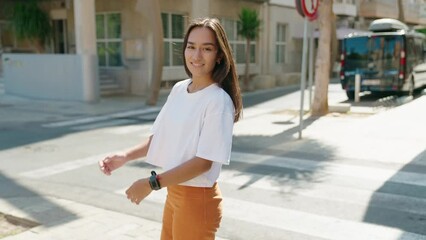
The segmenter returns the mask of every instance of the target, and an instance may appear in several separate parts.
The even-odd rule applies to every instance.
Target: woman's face
[[[214,33],[210,29],[202,27],[196,27],[189,33],[188,40],[184,54],[187,67],[191,73],[193,78],[200,78],[211,77],[213,70],[218,59],[218,49]]]

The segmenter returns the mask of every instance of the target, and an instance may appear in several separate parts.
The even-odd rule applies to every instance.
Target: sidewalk
[[[38,222],[40,225],[22,233],[3,238],[5,240],[44,240],[48,239],[61,240],[75,239],[106,240],[121,239],[125,240],[130,239],[156,240],[160,238],[161,227],[161,223],[124,214],[94,207],[63,199],[44,197],[55,205],[45,206],[45,201],[35,197],[26,198],[14,199],[23,208],[17,208],[16,205],[12,206],[6,201],[0,199],[0,212],[6,213],[19,218],[35,221],[31,216],[44,216],[42,222]],[[60,214],[66,211],[58,211],[58,209],[66,210],[67,214]],[[56,209],[51,207],[56,205]]]
[[[0,122],[5,122],[54,122],[67,120],[75,118],[93,117],[102,115],[135,110],[147,109],[155,107],[161,107],[164,103],[168,94],[169,90],[161,90],[157,106],[145,106],[145,97],[131,96],[113,96],[105,98],[101,98],[98,102],[94,103],[63,101],[55,101],[32,99],[9,95],[5,95],[1,85],[0,86],[0,113],[1,117]]]

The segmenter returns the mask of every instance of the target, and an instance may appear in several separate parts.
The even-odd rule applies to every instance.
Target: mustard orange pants
[[[220,224],[222,216],[222,195],[216,182],[211,188],[202,187],[174,186],[169,186],[167,189],[168,193],[164,209],[163,218],[163,223],[161,236],[161,240],[215,240],[215,234]]]

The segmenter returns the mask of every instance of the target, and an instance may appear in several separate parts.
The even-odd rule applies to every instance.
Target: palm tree
[[[242,8],[239,17],[239,27],[238,34],[246,39],[246,52],[245,56],[246,60],[245,64],[244,85],[244,89],[248,91],[249,85],[249,76],[250,54],[250,42],[257,38],[260,29],[260,25],[261,21],[260,21],[258,13],[254,10],[247,8]]]
[[[40,8],[35,0],[24,2],[18,2],[14,4],[11,16],[11,23],[14,30],[14,34],[18,40],[27,40],[35,49],[37,53],[44,52],[44,44],[48,41],[51,36],[52,28],[50,24],[50,19],[48,14]]]
[[[330,68],[330,51],[332,29],[332,25],[331,25],[333,14],[332,8],[333,0],[319,0],[318,16],[319,28],[320,33],[318,51],[316,60],[315,71],[315,85],[314,100],[312,106],[312,116],[322,116],[328,113],[328,89],[330,74],[329,70]]]

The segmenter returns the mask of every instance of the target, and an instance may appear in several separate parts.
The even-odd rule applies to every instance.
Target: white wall
[[[297,37],[298,36],[303,35],[304,20],[297,12],[294,8],[285,7],[277,6],[272,6],[270,10],[270,32],[268,54],[269,52],[269,65],[271,74],[276,74],[300,71],[301,53],[301,48],[298,47],[301,43],[302,39]],[[286,47],[286,62],[283,64],[279,64],[275,63],[275,52],[276,30],[276,26],[278,23],[285,24],[287,28],[286,37],[287,44]]]
[[[82,72],[82,57],[78,55],[29,54],[5,54],[2,56],[4,72],[4,86],[6,94],[10,94],[39,99],[84,101],[84,86]]]

